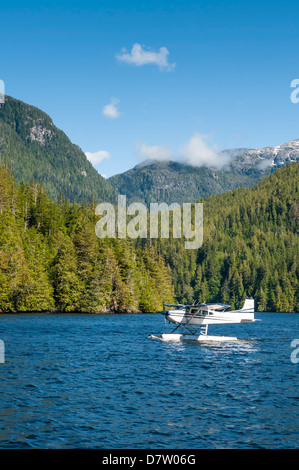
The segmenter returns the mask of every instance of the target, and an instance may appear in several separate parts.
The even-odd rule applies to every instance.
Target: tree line
[[[0,308],[2,312],[21,311],[98,312],[150,312],[161,310],[163,303],[221,302],[230,304],[234,308],[241,307],[246,296],[254,297],[257,311],[299,312],[298,265],[299,244],[298,239],[299,210],[298,203],[299,162],[278,170],[252,188],[242,188],[202,200],[204,207],[204,234],[202,248],[187,251],[184,247],[184,240],[172,238],[140,239],[98,239],[95,233],[95,226],[98,219],[95,213],[95,200],[88,204],[70,203],[61,196],[57,202],[49,198],[42,187],[34,182],[16,184],[8,169],[0,168]]]
[[[17,185],[9,171],[0,166],[0,308],[2,312],[23,311],[96,312],[150,312],[160,310],[166,301],[173,301],[173,288],[171,274],[163,259],[152,245],[136,246],[131,240],[111,239],[98,239],[95,233],[96,216],[94,202],[88,205],[67,202],[62,196],[57,203],[49,198],[41,185],[37,185],[34,181]]]
[[[184,250],[181,243],[176,240],[157,240],[156,245],[159,253],[163,256],[171,270],[177,300],[183,303],[189,303],[195,299],[201,302],[216,301],[230,304],[235,308],[240,308],[246,296],[254,298],[257,311],[299,312],[299,288],[298,284],[299,270],[298,258],[299,250],[298,228],[299,222],[298,188],[299,184],[299,163],[293,163],[271,174],[252,188],[241,188],[202,200],[204,209],[204,234],[202,247],[198,250]]]

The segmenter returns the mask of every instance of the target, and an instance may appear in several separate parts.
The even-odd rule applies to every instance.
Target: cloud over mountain
[[[230,153],[219,150],[215,144],[210,144],[207,140],[207,136],[196,133],[183,145],[179,148],[175,155],[168,147],[156,145],[151,146],[143,142],[137,146],[137,151],[139,159],[143,160],[166,161],[171,160],[197,167],[209,167],[219,169],[223,168],[225,165],[229,164],[233,157]]]
[[[110,153],[104,150],[101,150],[93,153],[89,152],[85,152],[85,154],[87,158],[93,165],[101,163],[104,159],[109,159],[110,157]]]
[[[138,155],[141,160],[160,160],[158,161],[166,160],[170,160],[174,158],[174,156],[172,152],[167,147],[155,145],[154,146],[150,146],[146,143],[142,142],[144,143],[139,144],[137,149]]]
[[[186,163],[193,166],[200,167],[210,167],[221,168],[228,164],[231,160],[231,156],[225,152],[221,152],[217,149],[215,145],[211,146],[206,141],[207,137],[198,133],[194,133],[194,134],[188,141],[185,145],[180,148],[178,152],[179,156],[179,161]]]

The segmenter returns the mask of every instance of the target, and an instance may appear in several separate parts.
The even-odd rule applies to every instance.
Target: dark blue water
[[[297,448],[299,443],[298,422],[298,355],[291,345],[292,340],[299,338],[298,314],[268,314],[255,315],[263,321],[251,324],[210,327],[209,333],[237,336],[240,340],[235,343],[195,344],[168,343],[148,338],[148,333],[161,333],[168,330],[161,315],[0,315],[0,338],[5,344],[5,362],[0,365],[0,448],[144,448],[156,449],[235,448]]]

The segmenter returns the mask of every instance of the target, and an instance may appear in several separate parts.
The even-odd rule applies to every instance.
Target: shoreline
[[[113,315],[126,315],[149,314],[160,314],[160,311],[153,312],[131,311],[112,311],[90,312],[80,311],[68,312],[56,310],[50,310],[46,311],[12,311],[6,312],[0,311],[0,319],[2,315],[34,315],[32,314],[39,315],[92,315],[96,316]],[[255,314],[275,313],[280,314],[299,314],[299,312],[289,312],[267,311],[261,312],[255,312]]]
[[[93,315],[97,316],[110,315],[126,315],[131,314],[129,315],[146,314],[158,314],[161,312],[145,312],[139,311],[135,312],[131,311],[111,311],[91,312],[79,311],[69,312],[54,310],[52,311],[12,311],[6,312],[0,311],[0,318],[2,314],[3,315],[30,315],[34,314],[39,315]]]

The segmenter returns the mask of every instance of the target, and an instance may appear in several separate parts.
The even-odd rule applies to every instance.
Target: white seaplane
[[[164,304],[162,313],[169,322],[177,325],[171,333],[165,333],[160,336],[150,335],[150,337],[164,340],[165,341],[179,341],[183,340],[208,341],[233,341],[238,339],[236,337],[220,336],[216,336],[208,335],[208,325],[224,324],[247,323],[257,321],[254,317],[254,299],[247,298],[241,310],[227,310],[232,307],[230,305],[218,303],[185,305],[181,304]],[[179,333],[175,333],[180,327],[183,331]],[[165,310],[165,307],[169,307],[173,309]]]

